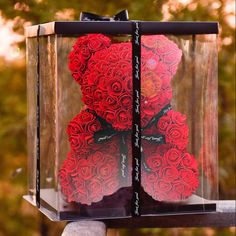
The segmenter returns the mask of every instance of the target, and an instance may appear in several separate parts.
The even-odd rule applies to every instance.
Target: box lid
[[[55,21],[57,22],[52,22],[41,24],[40,25],[39,35],[41,36],[55,34],[66,35],[70,36],[79,34],[90,33],[116,34],[132,34],[132,21],[75,21]],[[181,35],[204,34],[218,34],[218,22],[189,22],[183,21],[175,22],[173,21],[167,22],[143,21],[139,21],[141,22],[141,30],[142,34],[164,34]],[[33,25],[25,28],[25,37],[36,37],[39,25]]]

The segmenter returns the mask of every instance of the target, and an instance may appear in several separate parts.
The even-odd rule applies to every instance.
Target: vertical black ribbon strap
[[[141,30],[140,26],[141,26],[140,22],[132,22],[132,68],[133,76],[132,74],[133,80],[132,78],[133,86],[133,112],[132,135],[132,154],[133,158],[132,171],[132,178],[133,194],[131,210],[131,214],[135,217],[140,216],[140,197],[141,175],[141,115],[140,117],[141,111],[140,107],[141,101],[141,44]]]
[[[39,209],[40,207],[40,45],[39,41],[40,29],[40,25],[38,26],[37,35],[37,69],[36,88],[36,204]]]

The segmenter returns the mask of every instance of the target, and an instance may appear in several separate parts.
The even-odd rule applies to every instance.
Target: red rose
[[[104,195],[110,195],[117,191],[119,188],[119,183],[117,178],[113,177],[110,178],[106,180],[105,181],[103,187],[103,191]],[[126,186],[122,186],[120,187],[124,187]]]
[[[78,177],[74,177],[76,178],[73,178],[73,184],[75,188],[76,192],[82,195],[82,194],[85,195],[87,194],[86,184],[84,183],[86,183],[84,179]]]
[[[91,54],[90,50],[89,49],[86,45],[81,45],[80,50],[80,52],[83,56],[85,60],[88,60],[90,58]]]
[[[117,96],[121,94],[123,90],[123,88],[122,81],[118,79],[114,78],[113,80],[109,80],[109,83],[107,83],[107,87],[108,93],[109,94]]]
[[[173,95],[172,94],[172,90],[171,86],[167,86],[169,87],[162,88],[162,93],[159,95],[163,97],[163,101],[164,103],[168,101],[170,102],[170,100],[171,100]]]
[[[165,162],[163,157],[157,154],[150,156],[146,158],[146,163],[149,168],[155,171],[159,171],[161,167],[165,165]]]
[[[66,173],[67,172],[73,175],[73,174],[77,172],[77,170],[78,162],[76,158],[72,157],[72,154],[70,153],[68,153],[68,155],[67,159],[63,162],[63,165],[62,170],[63,168],[66,169]]]
[[[84,128],[86,123],[91,122],[95,121],[96,117],[91,113],[86,111],[87,110],[82,110],[79,114],[74,117],[73,120],[77,121],[78,123],[82,123],[80,124],[83,125]]]
[[[75,54],[73,51],[69,56],[70,60],[71,59],[68,66],[72,73],[72,74],[76,81],[80,83],[78,84],[81,84],[81,78],[82,74],[86,68],[86,62],[84,58],[81,54]],[[76,76],[74,77],[74,74],[78,74],[79,77]]]
[[[155,73],[151,71],[145,71],[142,75],[141,92],[141,94],[145,97],[152,97],[156,96],[159,92],[161,88],[162,82],[158,75]]]
[[[110,46],[111,42],[110,38],[105,36],[101,34],[89,34],[87,37],[88,42],[87,45],[90,51],[95,52],[99,50],[101,50],[105,48]]]
[[[87,86],[81,86],[82,92],[84,97],[83,98],[83,99],[86,105],[87,103],[86,96],[91,97],[92,97],[93,100],[93,95],[96,89],[96,86],[92,85],[94,86],[90,86],[86,85]]]
[[[162,134],[164,134],[167,128],[171,124],[171,120],[169,116],[162,116],[159,120],[157,124],[157,128],[159,129]]]
[[[171,119],[173,123],[175,123],[179,125],[185,125],[186,123],[186,115],[181,114],[180,112],[175,112],[177,111],[170,110],[169,112],[168,110],[168,115]]]
[[[198,167],[197,162],[193,155],[192,155],[188,153],[184,153],[183,157],[182,158],[181,165],[185,168],[189,168],[195,170],[197,170]]]
[[[175,181],[173,184],[173,191],[172,189],[173,194],[171,195],[176,194],[179,198],[175,200],[184,200],[191,196],[196,189],[196,187],[193,189],[187,184],[182,181],[178,180],[180,181]]]
[[[169,144],[160,144],[162,145],[158,145],[156,148],[156,153],[159,153],[159,155],[164,156],[166,152],[168,152],[169,149],[173,148],[173,145]]]
[[[154,183],[154,190],[160,194],[161,196],[161,193],[168,193],[168,191],[170,191],[172,187],[171,182],[169,181],[158,180],[158,181]]]
[[[179,175],[178,169],[174,166],[168,165],[170,166],[166,166],[162,167],[164,166],[161,167],[159,173],[159,177],[164,181],[168,181],[166,182],[170,181],[171,182],[177,179]]]
[[[86,127],[86,131],[90,133],[93,133],[94,135],[95,132],[100,130],[101,129],[101,125],[99,121],[97,120],[95,120],[95,121],[87,123]]]
[[[167,144],[168,143],[170,143],[177,146],[181,150],[186,148],[188,143],[188,127],[189,126],[185,125],[180,126],[176,124],[170,124],[166,129],[165,136]]]
[[[91,179],[90,179],[87,186],[88,191],[88,195],[91,202],[96,202],[100,201],[104,197],[103,192],[102,182],[97,178],[95,177]]]
[[[104,180],[111,178],[114,174],[118,172],[118,161],[114,156],[108,155],[106,154],[102,162],[99,160],[97,163],[97,176],[98,176]]]
[[[68,202],[73,202],[74,200],[74,196],[73,196],[75,191],[72,186],[68,185],[70,186],[63,186],[61,189],[62,193],[66,196]]]
[[[178,166],[182,159],[182,152],[179,150],[175,148],[172,148],[170,149],[166,152],[164,156],[166,160],[166,162],[170,165]]]
[[[87,95],[87,94],[83,96],[82,101],[90,108],[93,106],[94,102],[94,97],[91,95]]]
[[[98,100],[102,99],[103,95],[102,91],[99,89],[97,89],[94,93],[94,97],[95,101]]]
[[[158,178],[155,172],[148,173],[144,170],[142,170],[142,175],[141,182],[142,180],[142,185],[144,189],[147,193],[152,194],[154,191],[154,187],[153,187],[155,182],[156,182]]]
[[[79,122],[72,120],[67,127],[67,133],[69,136],[74,135],[76,135],[82,132],[83,132],[83,128]]]
[[[83,159],[79,159],[81,160],[78,160],[78,172],[81,178],[83,178],[85,180],[91,179],[95,174],[95,170],[94,166],[90,160]]]
[[[198,185],[199,185],[198,174],[192,170],[190,169],[181,169],[179,172],[181,180],[185,183],[190,185],[192,190],[192,191],[197,189]]]
[[[72,196],[68,196],[68,202],[75,202],[88,205],[91,205],[90,199],[89,201],[88,198],[87,193],[83,193],[75,191],[74,191]]]
[[[163,201],[172,202],[177,201],[184,200],[184,199],[178,192],[174,191],[170,191],[167,195],[165,200],[164,198]]]
[[[118,109],[115,114],[116,120],[117,121],[113,126],[115,129],[120,130],[125,130],[131,125],[132,121],[132,117],[131,115],[127,110],[123,109]]]
[[[151,183],[155,183],[158,179],[158,175],[154,172],[149,173],[147,174],[143,169],[143,172],[142,173],[146,181],[146,183],[144,182],[146,184]]]
[[[69,138],[70,145],[72,150],[77,153],[81,153],[82,154],[85,150],[82,149],[87,148],[89,147],[87,146],[93,142],[93,137],[94,136],[83,133],[79,134],[81,135],[71,135]]]
[[[64,189],[71,185],[71,176],[69,174],[68,170],[63,166],[59,171],[59,179],[60,183],[63,188]]]
[[[119,107],[118,101],[117,97],[108,95],[107,96],[104,100],[100,102],[100,106],[104,108],[105,110],[109,110],[113,112],[114,111]]]
[[[105,118],[108,123],[112,123],[114,121],[115,117],[115,112],[107,111],[105,117]],[[98,111],[98,115],[104,114],[102,112]]]
[[[174,181],[173,184],[173,192],[176,192],[179,196],[180,194],[180,196],[184,194],[186,186],[183,182],[178,180],[179,181]]]
[[[83,77],[84,85],[85,87],[85,85],[89,87],[94,87],[96,92],[97,89],[97,86],[99,82],[100,78],[101,80],[101,75],[98,74],[92,71],[88,70],[86,70],[86,72]]]
[[[165,74],[166,74],[167,70],[168,72],[168,68],[169,66],[164,63],[160,62],[159,62],[157,67],[156,68],[156,73],[160,75]]]
[[[93,164],[94,165],[95,165],[99,162],[103,162],[104,160],[104,153],[101,151],[96,151],[90,155],[90,159]]]

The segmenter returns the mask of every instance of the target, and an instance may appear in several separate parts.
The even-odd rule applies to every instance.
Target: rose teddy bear
[[[81,86],[82,99],[86,107],[69,122],[67,130],[71,149],[63,163],[59,172],[59,178],[62,192],[68,202],[76,202],[89,205],[102,200],[104,196],[111,195],[121,188],[131,186],[132,158],[131,140],[132,118],[132,45],[130,41],[118,42],[111,38],[102,34],[89,34],[78,38],[69,54],[69,68],[75,81]],[[141,103],[142,169],[141,184],[145,192],[158,201],[174,201],[185,200],[195,192],[199,185],[197,163],[193,155],[187,152],[188,138],[188,129],[186,116],[172,109],[170,104],[172,97],[171,81],[175,74],[182,55],[181,51],[174,42],[162,35],[149,35],[141,37]]]

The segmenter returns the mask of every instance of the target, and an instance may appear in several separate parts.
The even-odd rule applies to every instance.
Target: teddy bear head
[[[75,43],[72,50],[69,55],[69,68],[74,79],[80,84],[83,96],[83,101],[88,108],[96,112],[98,116],[106,120],[115,130],[130,130],[132,125],[132,44],[129,40],[125,42],[118,42],[109,37],[102,34],[90,34],[88,35],[79,37]],[[177,67],[181,59],[182,53],[175,43],[162,35],[147,35],[141,37],[141,124],[144,128],[156,113],[157,114],[165,105],[170,103],[172,97],[171,80],[177,71]]]

